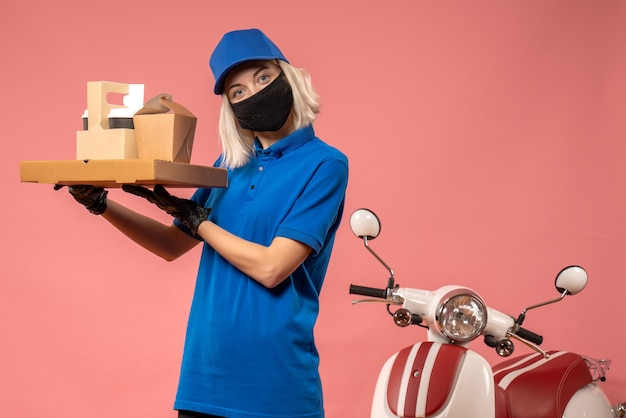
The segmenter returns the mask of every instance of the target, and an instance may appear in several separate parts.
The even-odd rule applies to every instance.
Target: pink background
[[[388,276],[349,231],[347,219],[353,210],[367,205],[383,220],[383,235],[372,245],[394,269],[401,286],[431,288],[457,282],[477,289],[492,307],[516,315],[526,306],[555,296],[552,277],[564,266],[577,263],[588,269],[591,283],[583,293],[560,304],[529,313],[525,326],[545,335],[545,349],[567,349],[615,361],[604,387],[613,402],[626,399],[626,372],[624,316],[626,229],[626,0],[425,1],[405,0],[349,2],[320,0],[306,4],[290,1],[112,1],[97,3],[65,0],[53,2],[5,2],[1,5],[0,46],[2,66],[0,114],[3,122],[2,260],[0,264],[0,403],[3,416],[85,418],[136,417],[171,418],[188,306],[199,255],[198,250],[171,264],[142,250],[50,185],[19,183],[19,160],[74,159],[75,137],[86,102],[86,82],[103,80],[145,84],[147,98],[166,91],[199,117],[192,163],[211,164],[219,152],[216,124],[220,99],[212,94],[208,57],[224,31],[258,26],[277,42],[293,64],[310,70],[324,107],[315,128],[319,136],[344,151],[350,159],[351,175],[344,218],[322,296],[322,310],[317,328],[328,417],[367,417],[378,369],[389,355],[425,335],[420,329],[396,329],[381,305],[351,306],[348,284],[383,286]],[[169,222],[169,218],[115,189],[110,196]],[[495,363],[499,358],[479,341],[473,346]],[[517,354],[530,352],[519,344]]]

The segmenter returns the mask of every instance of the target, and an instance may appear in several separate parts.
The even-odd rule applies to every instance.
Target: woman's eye
[[[259,83],[263,83],[262,84],[266,83],[270,81],[271,77],[269,74],[262,74],[264,75],[260,75],[258,79]]]
[[[233,91],[232,92],[232,98],[236,98],[241,96],[243,93],[243,89],[237,89]]]

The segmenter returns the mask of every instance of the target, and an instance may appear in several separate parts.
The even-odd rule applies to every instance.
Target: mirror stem
[[[537,304],[536,305],[532,305],[524,309],[520,315],[520,318],[524,318],[527,311],[533,309],[544,306],[561,301],[568,293],[566,289],[561,295],[560,297],[552,300]],[[518,325],[521,325],[520,319],[518,319]]]
[[[390,278],[389,280],[390,286],[388,287],[393,287],[394,279],[394,274],[391,268],[374,252],[371,248],[368,243],[368,238],[366,235],[364,238],[363,236],[364,245],[373,256],[387,269],[390,274]]]

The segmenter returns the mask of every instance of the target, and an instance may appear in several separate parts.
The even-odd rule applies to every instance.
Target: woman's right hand
[[[69,192],[75,200],[84,206],[91,213],[97,215],[103,214],[107,208],[107,197],[108,191],[101,187],[96,187],[89,185],[75,185],[71,186],[67,186]],[[58,190],[65,186],[58,184],[54,186],[54,190]]]

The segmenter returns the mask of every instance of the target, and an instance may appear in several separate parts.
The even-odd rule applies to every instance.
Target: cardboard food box
[[[191,112],[181,105],[172,101],[172,96],[165,94],[161,94],[149,100],[144,107],[136,112],[133,118],[135,130],[138,158],[143,159],[152,159],[186,163],[190,162],[197,119]]]
[[[40,183],[68,185],[86,184],[104,187],[119,187],[123,184],[137,184],[147,186],[159,184],[169,187],[227,187],[227,169],[189,164],[197,118],[182,106],[172,102],[170,95],[160,94],[143,105],[143,85],[103,82],[88,82],[88,97],[87,122],[84,131],[77,131],[77,160],[47,161],[20,161],[20,181]],[[109,103],[107,96],[111,93],[124,94],[124,106]],[[120,123],[121,128],[112,128],[111,121]]]
[[[100,81],[100,82],[87,82],[87,130],[77,131],[76,140],[76,159],[80,160],[99,159],[127,159],[138,158],[134,129],[122,128],[110,129],[109,116],[117,111],[127,112],[127,116],[131,117],[143,105],[143,85],[134,85],[114,82]],[[135,109],[129,106],[113,104],[108,101],[108,96],[113,93],[126,95],[125,99],[142,103]]]
[[[110,188],[118,188],[125,184],[135,184],[147,186],[159,184],[169,187],[227,187],[227,169],[182,163],[154,160],[129,159],[125,160],[94,160],[20,161],[20,177],[22,182],[69,185],[84,184]]]

